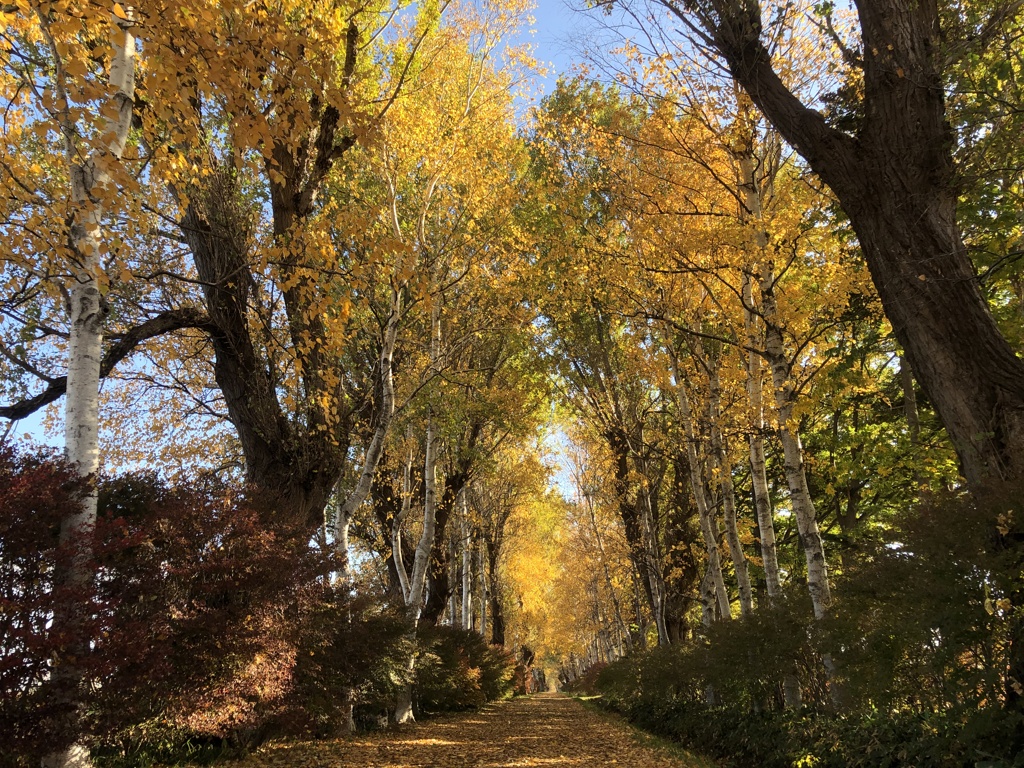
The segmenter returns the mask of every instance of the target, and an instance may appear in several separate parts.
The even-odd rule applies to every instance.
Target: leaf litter
[[[471,714],[433,719],[394,731],[316,742],[273,742],[236,764],[232,768],[430,768],[602,768],[607,765],[634,768],[701,768],[708,763],[692,761],[640,742],[635,731],[623,723],[600,714],[563,695],[547,693],[493,704]]]

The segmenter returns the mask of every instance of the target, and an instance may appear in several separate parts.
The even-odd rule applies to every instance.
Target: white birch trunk
[[[403,470],[403,477],[402,502],[399,514],[395,518],[392,523],[391,540],[392,554],[402,593],[403,601],[407,604],[410,598],[410,584],[408,572],[404,559],[401,534],[403,525],[411,510],[412,480],[412,465],[414,457],[414,451],[411,446]]]
[[[336,519],[334,534],[335,539],[334,543],[335,551],[339,554],[340,560],[339,580],[342,588],[345,592],[345,599],[348,599],[352,584],[352,573],[349,549],[349,539],[350,517],[342,515],[339,509]],[[342,690],[342,719],[341,732],[349,734],[355,733],[356,729],[354,718],[355,690],[350,686],[344,686]],[[351,611],[346,609],[345,621],[349,624],[353,623]]]
[[[782,594],[778,561],[773,509],[768,488],[764,444],[765,417],[763,395],[762,358],[757,350],[762,346],[754,313],[753,278],[750,270],[744,270],[742,289],[742,301],[744,308],[744,325],[748,348],[747,373],[747,388],[752,416],[752,429],[749,441],[751,476],[760,537],[761,551],[769,602],[773,602]],[[738,155],[741,219],[752,225],[756,250],[763,264],[768,263],[767,245],[761,189],[756,174],[754,159],[753,130],[749,116],[742,113],[739,118],[741,132],[747,138],[746,145]],[[795,670],[783,677],[783,694],[786,709],[793,709],[801,706],[802,698],[799,680]],[[737,88],[737,104],[742,103],[743,98]],[[774,180],[769,177],[765,181],[770,186]]]
[[[65,142],[65,158],[68,167],[73,218],[70,235],[77,262],[71,265],[74,280],[69,295],[70,329],[65,417],[65,447],[67,459],[82,477],[94,478],[99,470],[98,429],[98,401],[104,318],[106,313],[103,249],[101,230],[106,208],[105,201],[116,194],[111,169],[122,158],[128,137],[134,108],[136,53],[133,21],[111,14],[110,44],[113,50],[108,79],[110,95],[108,115],[96,129],[103,142],[87,153],[77,144],[78,128],[71,114],[63,59],[49,31],[48,18],[39,11],[40,26],[54,58],[54,86],[60,111],[57,116]],[[97,498],[95,488],[84,497],[80,508],[61,520],[60,543],[73,543],[78,549],[68,572],[57,577],[73,585],[88,585],[94,577],[89,565],[92,553],[86,538],[96,522]],[[82,704],[81,675],[73,663],[64,662],[55,673],[70,711],[69,730],[76,730]],[[84,768],[92,765],[89,749],[84,743],[74,743],[66,749],[46,755],[41,762],[45,768]],[[54,612],[53,632],[72,624],[71,634],[79,612],[77,607],[69,606]],[[79,638],[84,646],[89,639]]]
[[[673,376],[675,380],[675,396],[680,419],[685,431],[688,464],[692,489],[708,558],[707,570],[710,583],[716,597],[721,618],[730,620],[731,614],[730,602],[721,567],[720,551],[711,509],[708,505],[700,459],[697,450],[698,440],[694,426],[691,406],[680,373],[678,364],[673,351],[670,355]]]
[[[461,509],[462,573],[461,586],[462,594],[461,617],[461,626],[465,629],[472,629],[473,614],[472,603],[473,599],[472,588],[472,574],[473,570],[472,563],[472,538],[468,510],[467,495],[463,491]]]
[[[762,357],[756,350],[761,346],[752,309],[753,305],[752,278],[745,273],[743,287],[744,321],[748,345],[747,378],[747,388],[751,413],[751,432],[749,440],[751,475],[760,539],[760,546],[769,601],[775,601],[782,591],[777,554],[777,544],[774,526],[774,513],[768,488],[764,442],[765,419],[764,415],[762,369]]]
[[[432,417],[428,417],[426,436],[424,468],[424,505],[422,534],[415,552],[413,571],[410,577],[410,588],[406,606],[406,616],[412,622],[418,622],[422,611],[427,572],[435,534],[436,522],[436,439]]]
[[[405,594],[405,615],[411,626],[411,639],[415,640],[416,627],[422,611],[428,566],[436,527],[436,470],[435,437],[432,417],[428,417],[425,446],[424,475],[425,490],[422,534],[415,551],[412,574],[407,578],[408,588]],[[396,703],[394,718],[395,723],[402,724],[414,722],[412,699],[412,682],[400,687]],[[410,677],[414,675],[417,655],[414,651],[407,663],[407,671]]]
[[[409,576],[406,597],[406,617],[412,627],[413,640],[415,637],[415,630],[422,612],[428,568],[436,531],[437,480],[436,475],[436,439],[433,416],[428,413],[425,441],[424,474],[424,505],[422,533],[415,552],[412,574]],[[394,720],[399,724],[414,722],[412,703],[412,683],[401,688],[396,705]],[[436,366],[440,347],[440,303],[435,301],[431,314],[431,336],[430,349],[431,367]],[[408,671],[411,678],[415,670],[417,657],[414,652],[408,662]]]
[[[458,583],[459,575],[459,560],[461,553],[458,548],[459,542],[458,534],[454,533],[448,538],[449,555],[448,559],[449,567],[449,585],[454,585]],[[446,623],[453,627],[461,627],[461,599],[457,589],[452,586],[446,608]]]
[[[791,378],[790,365],[784,347],[781,333],[773,321],[776,315],[774,301],[771,270],[765,267],[762,282],[762,299],[766,322],[766,356],[771,367],[779,426],[779,435],[783,448],[785,468],[791,503],[806,560],[808,588],[816,618],[823,618],[831,606],[831,596],[824,547],[816,519],[816,512],[808,487],[804,465],[802,446],[794,417],[795,395]]]
[[[405,615],[412,627],[412,639],[415,639],[415,630],[422,612],[427,573],[436,527],[436,451],[433,418],[428,416],[425,446],[424,475],[425,492],[422,533],[415,552],[412,574],[408,578],[408,591],[406,595]],[[395,708],[394,721],[399,724],[414,722],[412,703],[412,684],[408,683],[400,689]],[[408,672],[410,677],[414,674],[417,657],[414,652],[408,661]]]
[[[382,402],[377,425],[365,452],[361,473],[355,487],[338,507],[335,522],[335,547],[341,556],[344,567],[342,577],[344,585],[349,585],[351,578],[348,553],[349,545],[349,529],[352,518],[359,506],[363,504],[370,491],[373,477],[379,465],[385,441],[388,435],[395,409],[393,363],[401,306],[401,293],[393,288],[390,312],[383,337],[381,350],[378,361],[381,379]],[[354,691],[346,686],[343,690],[343,733],[355,733],[354,710]],[[392,532],[392,543],[394,547],[397,532],[398,545],[394,555],[400,580],[404,574],[404,566],[401,562],[401,520],[397,520]],[[403,584],[403,593],[407,593],[407,585]]]
[[[479,633],[486,638],[487,620],[488,591],[486,568],[486,544],[482,536],[478,544],[479,586]]]
[[[768,488],[764,444],[765,421],[763,395],[762,360],[759,350],[762,346],[754,313],[753,278],[749,270],[744,270],[742,289],[742,301],[744,309],[744,327],[748,347],[747,370],[747,388],[752,416],[750,443],[750,458],[755,505],[760,535],[761,551],[769,601],[777,598],[781,590],[772,505]],[[753,227],[756,251],[763,262],[767,260],[767,237],[764,227],[764,214],[754,160],[753,129],[749,124],[749,116],[742,115],[739,119],[741,133],[748,138],[747,144],[737,156],[741,202],[741,218]],[[737,90],[737,104],[742,103],[743,98]]]
[[[737,582],[741,612],[741,616],[750,616],[753,611],[753,598],[747,562],[739,535],[734,484],[732,478],[732,469],[721,428],[721,385],[717,367],[709,366],[707,371],[710,385],[709,412],[712,467],[713,474],[717,474],[723,509],[723,515],[729,547]]]
[[[338,509],[336,524],[337,530],[348,525],[357,509],[366,499],[371,489],[373,477],[377,470],[383,450],[385,441],[389,433],[395,410],[393,361],[402,306],[401,293],[397,288],[392,288],[390,312],[384,331],[378,362],[381,380],[381,406],[378,416],[377,426],[365,451],[363,463],[359,478],[355,486]]]

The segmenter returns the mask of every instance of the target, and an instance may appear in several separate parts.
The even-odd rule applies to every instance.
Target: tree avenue
[[[123,766],[223,758],[297,739],[330,739],[557,687],[592,694],[639,724],[730,765],[1010,765],[1024,749],[1024,599],[1020,236],[1021,5],[1003,2],[814,4],[616,0],[578,9],[591,53],[566,77],[546,80],[523,36],[533,22],[528,0],[106,3],[20,0],[0,6],[0,127],[0,413],[7,421],[0,454],[0,766]],[[31,441],[63,434],[63,457]]]

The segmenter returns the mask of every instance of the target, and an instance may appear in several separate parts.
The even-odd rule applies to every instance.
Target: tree
[[[73,8],[32,8],[22,17],[19,7],[10,9],[17,15],[11,28],[17,44],[4,44],[4,91],[16,113],[26,108],[21,91],[29,92],[42,116],[43,140],[48,130],[58,134],[63,145],[64,167],[60,170],[69,187],[64,201],[67,243],[61,250],[70,278],[65,288],[70,319],[67,352],[65,449],[68,461],[84,479],[94,483],[100,466],[98,441],[99,423],[98,405],[102,360],[102,343],[109,278],[106,272],[112,239],[104,227],[130,177],[121,167],[135,109],[136,23],[119,3],[108,9],[90,9],[80,18]],[[65,706],[61,743],[43,762],[48,766],[91,766],[89,749],[76,739],[81,711],[83,678],[72,658],[81,656],[89,640],[81,631],[83,607],[73,602],[55,606],[54,631],[74,636],[81,645],[67,649],[67,659],[53,661],[58,686],[55,694]],[[90,538],[96,523],[97,497],[94,489],[81,498],[81,507],[61,520],[61,542],[76,542],[80,553],[62,568],[57,580],[87,590],[92,581]],[[9,165],[4,172],[4,186],[24,184]],[[89,35],[106,36],[107,44],[90,46]],[[40,67],[29,52],[37,48],[45,63]],[[33,197],[35,192],[22,186]]]
[[[756,105],[836,194],[858,237],[882,303],[914,371],[952,438],[968,483],[978,489],[996,480],[1019,478],[1024,471],[1024,367],[1001,334],[980,290],[957,223],[957,185],[951,152],[954,138],[945,117],[946,60],[959,52],[943,38],[943,22],[937,2],[920,2],[911,7],[894,0],[867,0],[857,3],[860,37],[858,50],[847,50],[863,92],[855,102],[856,124],[852,133],[830,125],[819,111],[801,100],[780,80],[778,66],[765,42],[766,32],[786,11],[767,18],[760,2],[713,0],[683,5],[675,0],[658,0],[699,46],[720,56]],[[983,45],[1016,6],[1007,3],[980,20],[955,44],[968,47]]]

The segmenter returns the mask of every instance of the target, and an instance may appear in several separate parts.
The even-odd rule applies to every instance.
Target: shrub
[[[99,731],[106,737],[128,742],[151,738],[163,729],[244,743],[259,742],[262,730],[279,714],[289,693],[302,621],[310,606],[325,597],[330,559],[310,549],[302,533],[271,525],[258,500],[209,479],[201,479],[187,488],[169,488],[152,477],[135,475],[109,481],[101,487],[99,537],[129,543],[99,562],[97,591],[112,608],[110,630],[97,643],[96,652],[118,661],[102,679],[96,703]]]
[[[244,743],[256,741],[286,706],[305,619],[330,591],[327,578],[332,558],[310,549],[306,535],[269,524],[270,516],[253,497],[208,479],[198,479],[188,487],[170,488],[152,476],[132,475],[100,484],[99,519],[88,543],[94,583],[72,587],[55,582],[54,574],[73,557],[82,557],[81,540],[59,545],[59,524],[78,504],[87,486],[63,462],[49,455],[21,456],[0,448],[0,597],[4,621],[0,622],[0,732],[4,732],[6,763],[32,762],[65,739],[79,737],[58,727],[62,716],[51,693],[54,664],[77,649],[73,664],[91,688],[81,725],[88,740],[116,745],[121,752],[133,752],[143,743],[167,743],[191,736]],[[81,606],[75,636],[53,630],[49,623],[58,605]]]
[[[66,657],[74,639],[49,630],[48,624],[56,604],[85,604],[94,598],[89,592],[53,581],[58,568],[67,565],[76,553],[72,545],[59,546],[60,521],[76,508],[87,488],[71,467],[51,454],[17,455],[8,447],[0,446],[0,623],[0,733],[4,734],[5,748],[0,761],[14,762],[18,755],[35,754],[59,741],[52,726],[62,715],[48,691],[53,659]],[[83,628],[94,635],[100,632],[99,621],[89,618]],[[91,659],[77,661],[84,674],[92,674]],[[91,617],[100,613],[98,605],[82,614]]]
[[[346,695],[354,696],[356,722],[363,729],[378,727],[393,706],[400,683],[406,674],[406,660],[414,647],[408,636],[408,623],[398,613],[376,611],[373,602],[366,598],[354,603],[338,594],[331,599],[315,604],[306,622],[300,644],[295,671],[294,690],[289,699],[288,711],[282,719],[282,730],[314,737],[334,737],[344,724]]]
[[[421,650],[417,666],[417,700],[420,709],[427,712],[451,711],[478,707],[489,701],[505,698],[511,695],[515,684],[515,659],[501,647],[488,645],[482,636],[474,631],[445,626],[423,627],[418,634]]]
[[[928,766],[1024,767],[1024,718],[1014,686],[1014,649],[1021,645],[1024,559],[1020,554],[1024,517],[1024,495],[1007,491],[983,501],[955,496],[923,505],[894,522],[888,541],[866,546],[835,582],[835,608],[825,620],[813,621],[806,597],[798,591],[747,618],[715,624],[704,636],[678,646],[652,649],[614,663],[601,672],[596,684],[606,703],[648,729],[682,741],[728,765],[847,767]],[[780,681],[795,670],[803,687],[804,708],[783,712]],[[831,657],[837,669],[830,694],[823,672],[825,653]]]

